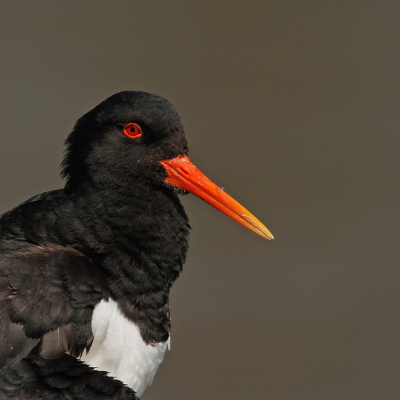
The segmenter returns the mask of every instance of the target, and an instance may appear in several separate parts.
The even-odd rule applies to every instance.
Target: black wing
[[[108,295],[100,281],[103,277],[99,270],[93,273],[96,267],[92,261],[77,250],[52,244],[41,246],[28,246],[16,251],[0,253],[0,368],[15,363],[27,355],[36,346],[40,347],[37,353],[48,359],[60,357],[65,351],[74,356],[80,356],[84,349],[90,347],[92,341],[91,320],[94,306]]]

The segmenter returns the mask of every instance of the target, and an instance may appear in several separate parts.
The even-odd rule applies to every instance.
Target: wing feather
[[[40,355],[46,358],[58,358],[65,352],[78,356],[91,345],[93,338],[91,327],[91,320],[94,306],[103,298],[108,296],[98,270],[94,273],[95,264],[90,259],[75,249],[51,244],[43,246],[28,246],[17,251],[0,253],[0,367],[13,364],[24,357],[40,342]]]

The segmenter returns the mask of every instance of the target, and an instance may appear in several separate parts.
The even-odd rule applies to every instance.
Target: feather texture
[[[85,354],[80,358],[88,364],[101,370],[108,371],[110,375],[122,381],[134,390],[139,396],[143,393],[147,386],[151,384],[159,366],[163,360],[165,352],[170,343],[170,337],[166,342],[162,342],[154,344],[146,344],[142,339],[139,328],[122,314],[116,302],[112,300],[106,301],[102,300],[94,309],[92,320],[92,328],[94,339],[91,347],[87,354]]]

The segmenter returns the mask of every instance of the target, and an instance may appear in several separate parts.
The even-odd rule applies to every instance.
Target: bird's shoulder
[[[62,189],[39,194],[34,196],[10,210],[0,215],[0,252],[17,250],[29,244],[39,244],[48,241],[48,235],[55,223],[61,210],[67,208],[69,202]]]

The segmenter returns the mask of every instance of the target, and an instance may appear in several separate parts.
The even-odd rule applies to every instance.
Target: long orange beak
[[[214,207],[235,221],[264,238],[270,240],[274,238],[270,232],[262,223],[240,204],[212,182],[191,163],[187,156],[184,156],[160,162],[164,167],[168,175],[164,180],[171,184],[183,189],[195,195]]]

